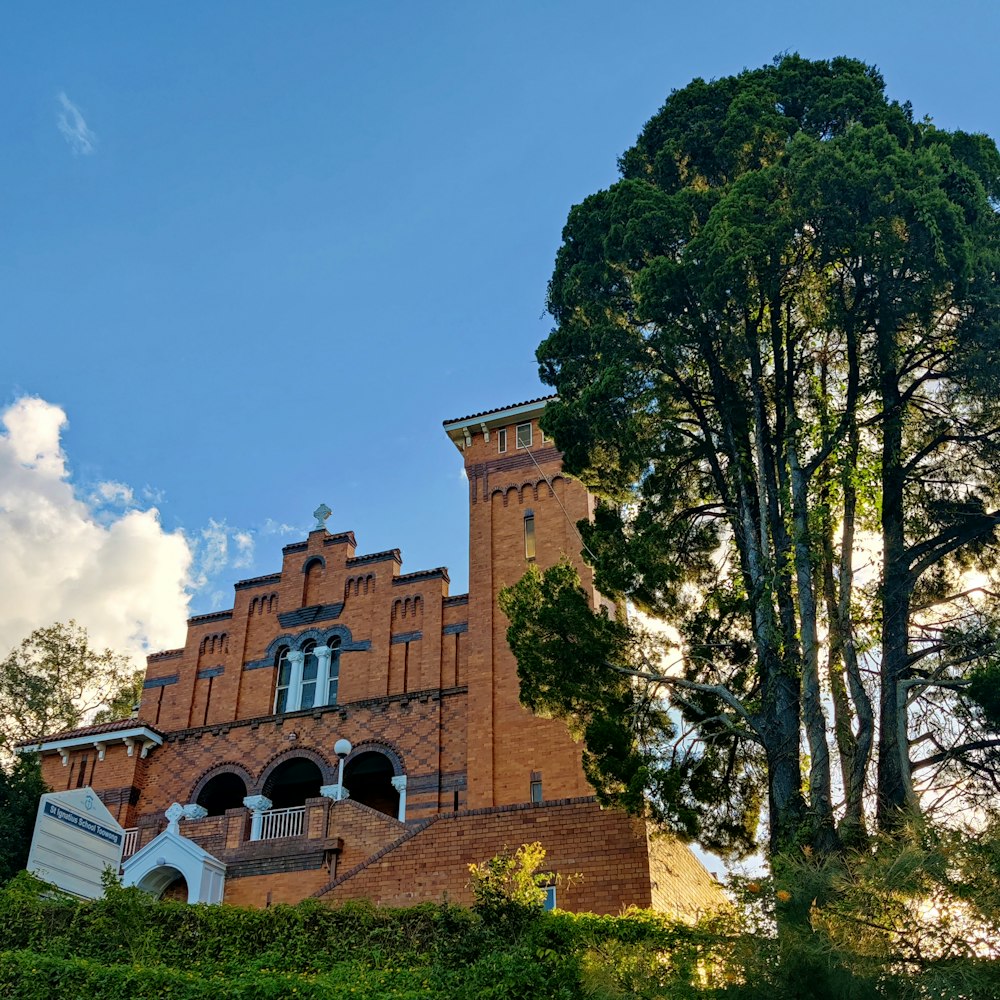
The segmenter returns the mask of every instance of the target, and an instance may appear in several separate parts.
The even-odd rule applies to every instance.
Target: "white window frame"
[[[309,638],[299,642],[297,646],[283,646],[277,657],[273,714],[281,714],[338,704],[341,643],[340,636],[333,635],[325,642]],[[284,684],[281,679],[283,669],[285,673]]]
[[[329,660],[326,698],[325,705],[337,705],[339,696],[339,683],[341,640],[339,636],[335,636],[327,640],[327,646],[331,649]]]
[[[501,428],[497,430],[498,453],[505,453],[507,450],[507,428]]]
[[[301,649],[304,654],[302,679],[300,684],[298,704],[299,709],[316,707],[316,700],[318,692],[319,676],[319,660],[315,651],[318,644],[313,639],[302,644]],[[311,695],[308,704],[305,704],[307,694]],[[307,671],[311,672],[312,676],[307,678]]]
[[[516,449],[532,447],[532,423],[529,421],[521,424],[517,424],[515,430]],[[522,433],[526,430],[526,435]]]
[[[291,651],[290,647],[285,646],[279,652],[276,664],[276,683],[273,707],[274,714],[282,714],[288,711],[291,681],[291,665],[288,660],[288,656]],[[287,671],[285,683],[282,684],[282,669]],[[282,694],[284,694],[284,700],[282,704]]]

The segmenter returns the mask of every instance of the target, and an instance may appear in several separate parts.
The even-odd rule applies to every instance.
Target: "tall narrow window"
[[[304,658],[300,701],[299,708],[304,709],[313,707],[316,697],[316,690],[318,671],[318,657],[315,651],[316,643],[310,642],[303,646]]]
[[[279,652],[277,665],[278,669],[275,698],[274,713],[281,713],[286,711],[288,707],[289,688],[291,676],[291,665],[288,659],[288,647],[283,647]]]
[[[339,637],[333,637],[327,642],[330,649],[329,684],[326,704],[331,705],[337,704],[339,681],[339,665],[340,643],[341,641]]]
[[[542,781],[539,779],[530,781],[530,802],[537,804],[543,802],[543,796]]]
[[[531,446],[532,442],[532,424],[529,422],[516,425],[516,448],[527,448]]]
[[[504,428],[497,430],[498,452],[501,453],[505,453],[507,449],[507,430]]]
[[[535,533],[535,522],[533,510],[529,509],[524,516],[524,538],[525,558],[530,561],[534,561],[536,556]]]

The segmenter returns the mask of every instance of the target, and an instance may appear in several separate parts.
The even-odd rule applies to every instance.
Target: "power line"
[[[562,501],[559,497],[554,488],[551,478],[542,470],[529,447],[524,445],[516,445],[516,448],[526,451],[538,471],[546,482],[552,494],[557,501],[567,521],[579,539],[583,549],[589,556],[593,565],[596,565],[596,557],[586,544],[576,524],[569,515]]]

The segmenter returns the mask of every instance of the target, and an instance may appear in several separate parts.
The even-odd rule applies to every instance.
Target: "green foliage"
[[[0,885],[5,883],[26,865],[40,797],[48,790],[42,779],[38,758],[34,755],[20,755],[7,767],[0,760]]]
[[[390,997],[408,1000],[428,996],[426,974],[412,969],[379,970],[367,968],[363,963],[344,961],[320,975],[305,975],[254,969],[250,971],[213,969],[183,970],[159,964],[106,965],[101,960],[57,957],[37,952],[0,952],[0,996],[16,997],[20,1000],[121,1000],[160,1000],[165,997],[171,1000],[285,1000],[292,997],[308,1000],[327,1000],[331,997],[378,998]]]
[[[335,908],[314,902],[256,910],[159,902],[111,882],[105,900],[82,902],[60,895],[24,872],[0,890],[0,997],[118,1000],[123,997],[224,998],[352,997],[361,1000],[387,997],[514,1000],[626,1000],[993,1000],[1000,992],[1000,825],[977,831],[943,832],[913,821],[899,839],[878,839],[871,849],[824,859],[807,850],[777,859],[775,878],[733,880],[734,908],[691,926],[645,910],[617,916],[540,912],[531,888],[541,859],[536,849],[481,868],[486,904],[474,910],[428,905],[396,911],[358,903]],[[532,917],[511,923],[500,917],[512,899]],[[799,912],[801,920],[781,921],[782,910]]]
[[[428,905],[394,911],[356,902],[336,908],[313,902],[255,910],[161,902],[109,880],[105,899],[83,903],[57,894],[25,872],[0,891],[0,996],[107,999],[126,997],[222,998],[277,997],[425,997],[522,1000],[605,995],[586,991],[582,956],[600,948],[664,948],[689,932],[652,913],[619,918],[541,912],[536,893],[541,851],[530,845],[512,864],[482,865],[485,905],[475,911]],[[531,913],[531,918],[508,920],[511,905]]]
[[[993,658],[988,662],[977,666],[970,674],[969,699],[978,706],[988,724],[992,729],[1000,731],[1000,658]]]
[[[761,804],[752,746],[708,742],[696,748],[677,740],[677,732],[661,690],[635,682],[645,676],[649,662],[657,662],[670,653],[670,644],[603,613],[593,613],[574,567],[563,561],[543,571],[532,565],[519,582],[501,591],[499,604],[510,623],[506,638],[517,660],[522,702],[537,714],[564,719],[575,738],[584,740],[583,766],[602,803],[623,808],[635,814],[649,814],[685,840],[696,839],[711,849],[740,856],[757,850],[756,830]],[[713,713],[709,700],[695,690],[685,692],[686,716],[701,721],[706,732],[725,732],[720,724],[707,721]]]
[[[145,670],[137,670],[130,677],[126,676],[121,682],[119,687],[108,695],[106,706],[100,709],[95,713],[92,722],[96,724],[128,718],[131,716],[141,701],[145,676]]]
[[[72,621],[37,629],[12,650],[0,665],[0,757],[9,757],[11,748],[17,743],[36,740],[43,736],[78,726],[86,712],[107,704],[108,700],[123,697],[130,700],[136,677],[131,661],[127,657],[107,649],[102,651],[91,648],[86,629]]]
[[[474,899],[474,909],[485,922],[518,927],[543,909],[547,885],[552,884],[555,877],[554,873],[540,871],[546,852],[539,841],[521,846],[512,853],[507,849],[482,864],[469,864],[470,884]]]
[[[993,1000],[1000,992],[1000,829],[994,824],[978,831],[935,829],[919,818],[912,818],[892,837],[876,837],[866,849],[823,858],[808,850],[776,859],[774,879],[742,879],[732,885],[738,902],[734,932],[722,952],[732,984],[723,995],[821,1000],[866,1000],[878,997],[906,1000],[939,997],[943,1000]]]
[[[570,210],[549,288],[548,304],[556,325],[537,353],[542,378],[557,392],[542,420],[564,455],[564,467],[600,497],[593,522],[579,525],[600,593],[667,621],[679,650],[667,680],[657,657],[644,656],[638,632],[585,621],[581,609],[553,586],[528,581],[515,610],[526,702],[566,718],[594,752],[590,760],[611,790],[619,766],[619,801],[660,798],[669,824],[723,851],[747,846],[755,807],[767,801],[771,849],[777,854],[804,839],[823,852],[864,838],[874,782],[879,824],[888,829],[928,786],[989,800],[1000,744],[982,729],[997,713],[987,677],[968,686],[996,658],[1000,628],[995,602],[968,597],[968,571],[990,576],[998,566],[1000,513],[1000,152],[988,137],[940,130],[888,97],[880,72],[853,59],[812,61],[788,54],[768,66],[674,91],[619,162],[621,178]],[[664,771],[644,756],[653,734],[627,736],[593,699],[609,694],[622,716],[643,702],[591,666],[602,660],[633,671],[638,685],[669,699],[683,737],[665,726],[660,742],[672,755]],[[548,612],[571,614],[561,634]],[[971,692],[984,710],[963,707]]]

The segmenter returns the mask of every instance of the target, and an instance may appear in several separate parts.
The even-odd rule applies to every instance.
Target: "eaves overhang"
[[[140,756],[145,758],[150,750],[163,744],[163,736],[151,728],[142,725],[102,732],[93,732],[40,741],[36,743],[22,744],[14,748],[17,753],[37,753],[41,754],[58,753],[66,761],[69,751],[83,747],[94,747],[102,757],[109,744],[122,743],[128,748],[128,753],[131,757],[136,747],[140,748]]]
[[[467,437],[467,432],[491,430],[508,425],[520,419],[542,413],[548,403],[559,399],[555,394],[501,408],[490,410],[453,420],[443,422],[444,430],[460,450],[462,443]]]

